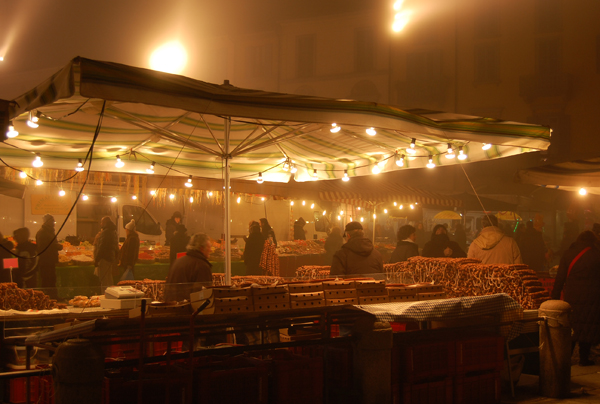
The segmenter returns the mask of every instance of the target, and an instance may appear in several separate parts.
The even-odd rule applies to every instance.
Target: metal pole
[[[225,131],[224,135],[225,139],[225,153],[224,157],[225,167],[224,166],[225,174],[224,176],[225,180],[224,198],[225,210],[224,214],[225,252],[225,283],[229,286],[231,283],[231,254],[230,231],[230,162],[229,149],[230,127],[231,122],[229,118],[225,118]]]
[[[375,244],[375,238],[376,216],[376,204],[373,204],[373,239],[373,244]]]

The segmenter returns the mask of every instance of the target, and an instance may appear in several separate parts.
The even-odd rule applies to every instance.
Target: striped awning
[[[519,170],[516,176],[516,181],[523,183],[539,185],[547,188],[560,189],[567,191],[579,191],[582,187],[589,193],[600,195],[600,157],[588,158],[590,159],[572,161],[547,165],[533,168]]]
[[[97,130],[98,135],[94,145],[92,171],[145,173],[151,162],[155,162],[155,173],[210,178],[222,178],[224,158],[228,157],[232,179],[257,180],[259,172],[265,181],[288,182],[291,174],[285,162],[295,166],[295,181],[319,180],[342,178],[345,172],[350,176],[370,175],[375,165],[383,172],[426,166],[430,157],[437,166],[498,158],[535,150],[544,150],[549,146],[550,128],[540,126],[436,111],[407,111],[383,104],[275,93],[207,83],[189,78],[130,66],[75,57],[66,67],[37,87],[11,102],[9,114],[19,135],[0,144],[2,158],[13,167],[31,167],[32,153],[39,153],[48,168],[73,169],[79,159],[85,160]],[[467,158],[463,160],[445,158],[449,143],[457,154],[460,147]],[[25,124],[30,114],[40,116],[39,127],[34,129]],[[121,169],[114,166],[117,155],[126,163]],[[403,154],[405,158],[403,168],[395,163]],[[482,150],[482,143],[493,145],[489,150]],[[415,153],[409,155],[413,138]]]

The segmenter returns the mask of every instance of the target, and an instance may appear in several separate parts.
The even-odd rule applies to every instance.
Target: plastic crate
[[[453,404],[453,385],[451,376],[440,380],[416,384],[402,383],[396,383],[392,385],[392,404]],[[486,403],[482,401],[480,404]]]
[[[392,383],[403,381],[414,383],[418,381],[423,381],[435,378],[450,376],[455,372],[455,341],[438,341],[436,342],[428,342],[404,344],[399,345],[391,351],[395,357],[392,358],[392,366],[398,369],[392,369],[392,374],[395,379],[392,379]]]
[[[503,366],[504,346],[504,338],[497,336],[490,336],[486,337],[469,338],[456,341],[456,373],[466,373],[475,371],[496,370],[501,370]]]
[[[490,373],[466,375],[456,375],[454,387],[454,404],[478,404],[485,403],[487,404],[500,403],[501,393],[501,380],[499,371],[488,372]]]
[[[13,403],[24,403],[28,400],[26,394],[27,390],[26,385],[27,381],[25,377],[19,378],[10,379],[9,385],[8,398],[8,402]],[[30,379],[30,402],[34,403],[38,401],[39,397],[40,383],[40,376],[31,376]]]

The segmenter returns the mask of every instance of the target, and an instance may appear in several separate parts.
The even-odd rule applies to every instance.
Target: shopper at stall
[[[11,275],[8,269],[4,269],[2,265],[2,259],[9,258],[15,258],[11,252],[14,246],[10,240],[5,239],[2,233],[0,233],[0,282],[11,282]],[[19,268],[15,268],[15,273],[18,272]]]
[[[454,232],[453,239],[459,246],[463,251],[467,251],[467,235],[463,225],[464,224],[458,223],[455,228]]]
[[[481,222],[483,227],[479,235],[471,244],[468,253],[468,258],[473,258],[481,260],[483,264],[522,264],[522,259],[521,254],[518,246],[516,242],[513,238],[506,236],[498,226],[498,219],[492,215],[486,215]]]
[[[347,241],[334,255],[332,262],[330,274],[333,276],[348,275],[359,276],[383,272],[383,260],[381,254],[375,249],[373,244],[368,238],[364,237],[364,233],[363,228],[360,222],[351,222],[346,225],[345,230]]]
[[[393,252],[390,259],[390,263],[394,263],[398,262],[407,261],[411,257],[419,255],[418,246],[416,243],[416,228],[410,225],[405,225],[400,227],[397,233],[397,238],[398,240],[396,248]]]
[[[24,227],[13,231],[13,237],[16,243],[15,254],[19,256],[19,267],[18,276],[15,281],[19,287],[33,288],[37,286],[37,273],[36,268],[38,260],[36,256],[36,245],[29,241],[30,236],[30,232],[28,228]]]
[[[211,245],[210,238],[205,233],[197,233],[192,236],[188,245],[186,255],[176,260],[171,267],[168,274],[165,287],[165,297],[166,301],[181,301],[190,299],[190,294],[196,291],[201,290],[203,286],[212,286],[212,264],[207,260],[211,252]]]
[[[260,223],[252,221],[249,227],[249,235],[245,240],[245,245],[243,254],[243,258],[246,269],[246,275],[264,275],[263,271],[260,266],[260,260],[263,252],[265,241],[261,233]]]
[[[519,250],[520,248],[523,263],[527,265],[532,269],[538,271],[542,271],[545,269],[547,249],[541,232],[534,228],[534,224],[531,220],[526,223],[526,229],[520,240],[520,245],[518,242]]]
[[[597,238],[592,231],[583,231],[565,253],[561,259],[551,296],[555,299],[560,299],[564,289],[564,300],[571,305],[572,311],[569,317],[573,330],[573,343],[579,343],[579,366],[595,365],[593,361],[589,358],[591,347],[600,344],[600,251]]]
[[[133,219],[125,226],[126,232],[126,239],[121,248],[119,256],[119,267],[125,270],[120,279],[121,280],[134,280],[134,267],[138,259],[140,241],[138,233],[136,231],[135,220]]]
[[[306,222],[301,216],[299,219],[294,222],[294,240],[306,240],[306,231],[304,228]]]
[[[340,250],[344,242],[341,229],[337,226],[333,226],[325,242],[324,247],[326,252],[324,256],[324,265],[331,265],[333,258],[334,254],[339,250]]]
[[[182,224],[182,215],[179,211],[175,211],[170,219],[168,219],[165,225],[165,246],[169,246],[172,238],[176,230],[176,227],[178,224]]]
[[[261,232],[263,236],[263,240],[268,240],[270,237],[275,246],[277,246],[277,242],[274,231],[266,218],[262,218],[258,221],[260,221]]]
[[[116,225],[112,221],[110,217],[106,216],[101,219],[100,225],[101,229],[94,239],[94,263],[96,268],[94,273],[99,277],[102,290],[102,294],[106,288],[114,284],[113,275],[113,266],[116,265],[119,255],[119,251],[117,231]]]
[[[56,282],[56,265],[58,262],[58,251],[62,250],[63,246],[56,241],[55,226],[55,220],[52,215],[47,214],[42,217],[43,224],[36,234],[36,252],[38,256],[38,266],[41,279],[41,287],[45,289],[44,292],[54,299],[57,299]]]
[[[187,228],[182,224],[178,224],[171,240],[170,251],[170,267],[176,259],[178,254],[186,252],[186,248],[189,242],[190,238],[187,234]]]
[[[423,249],[427,241],[427,234],[425,230],[422,222],[418,222],[416,225],[416,239],[415,241],[419,248]]]
[[[441,224],[437,224],[433,229],[430,241],[426,243],[421,254],[425,257],[446,257],[457,258],[466,257],[466,254],[456,242],[450,240],[447,234],[447,230],[445,226]]]

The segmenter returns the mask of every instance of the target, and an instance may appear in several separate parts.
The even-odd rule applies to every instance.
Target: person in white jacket
[[[483,264],[521,264],[523,263],[518,245],[514,239],[504,234],[498,226],[498,219],[492,215],[487,215],[482,220],[483,228],[477,238],[470,245],[467,257],[481,260]]]

